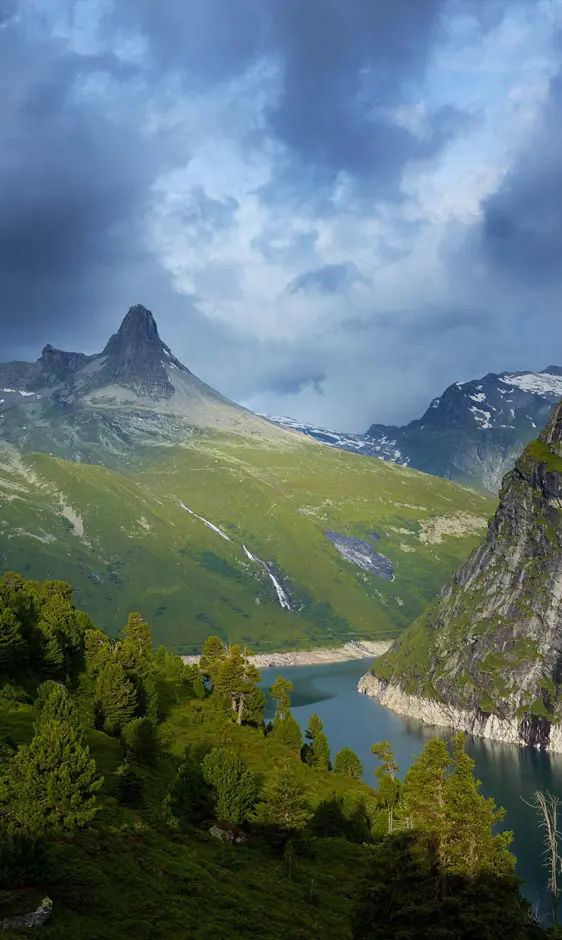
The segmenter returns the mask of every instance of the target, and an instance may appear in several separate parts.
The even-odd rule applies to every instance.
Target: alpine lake
[[[262,686],[268,690],[279,673],[293,682],[294,690],[291,694],[292,711],[304,732],[311,714],[316,712],[323,722],[333,756],[344,747],[351,747],[363,763],[365,781],[374,785],[373,773],[378,763],[371,751],[371,744],[387,739],[392,743],[402,778],[411,763],[430,737],[449,738],[453,732],[448,729],[434,727],[395,714],[382,706],[374,699],[357,691],[358,680],[370,667],[375,660],[365,659],[309,666],[277,667],[262,670]],[[537,789],[547,790],[562,798],[562,754],[550,754],[531,749],[469,737],[467,750],[475,762],[475,773],[482,783],[481,792],[486,796],[493,796],[497,805],[505,808],[506,814],[502,827],[514,831],[514,839],[511,848],[517,859],[517,872],[524,881],[523,893],[538,909],[546,924],[550,921],[550,904],[547,888],[548,873],[543,861],[543,844],[537,814],[523,800],[531,801]],[[272,719],[274,711],[273,702],[269,698],[266,717]]]

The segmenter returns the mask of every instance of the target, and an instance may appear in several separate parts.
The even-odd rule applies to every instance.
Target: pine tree
[[[201,766],[204,779],[208,785],[212,787],[215,800],[215,816],[220,821],[227,821],[237,825],[248,819],[254,805],[256,797],[256,782],[252,773],[245,768],[236,751],[230,748],[215,747],[204,758]]]
[[[65,721],[70,723],[78,733],[83,731],[82,722],[75,703],[67,689],[63,684],[48,679],[38,687],[35,705],[38,716],[36,727],[52,721]]]
[[[93,819],[98,810],[97,794],[103,782],[97,771],[96,765],[80,734],[66,721],[50,721],[42,724],[29,745],[21,746],[9,768],[6,783],[8,797],[7,804],[0,809],[7,832],[23,831],[34,836],[49,835],[71,835],[75,829],[84,826]]]
[[[126,624],[122,632],[123,639],[118,644],[118,658],[129,678],[144,679],[151,670],[151,661],[152,643],[149,626],[143,620],[139,613],[130,613]]]
[[[331,765],[330,756],[331,752],[326,734],[321,730],[315,737],[312,747],[312,763],[314,767],[324,770],[331,770]]]
[[[308,725],[305,734],[305,738],[309,743],[313,744],[317,735],[323,731],[323,724],[319,716],[315,713],[309,717]]]
[[[375,770],[375,776],[378,782],[378,796],[381,803],[388,808],[394,806],[397,802],[400,789],[400,782],[397,777],[399,769],[395,759],[393,750],[391,744],[386,740],[371,746],[371,751],[380,761],[382,765]]]
[[[247,723],[257,726],[263,726],[263,716],[266,703],[266,695],[259,686],[255,685],[246,696],[245,701],[245,707],[244,716]]]
[[[202,675],[214,685],[222,661],[226,655],[226,651],[223,641],[217,636],[210,636],[205,641],[200,658],[199,665]]]
[[[312,816],[302,789],[295,777],[295,768],[287,762],[277,764],[272,774],[268,778],[261,794],[261,799],[257,804],[252,818],[256,822],[263,825],[275,826],[285,834],[290,835],[302,830],[306,827]]]
[[[187,746],[185,752],[184,759],[179,768],[165,800],[165,815],[168,820],[174,820],[179,827],[199,822],[207,818],[211,811],[211,804],[209,790],[204,780],[201,765],[195,760],[192,750]]]
[[[513,872],[515,858],[507,849],[513,838],[513,832],[493,833],[493,827],[505,816],[505,810],[497,808],[493,799],[484,797],[479,791],[481,782],[473,776],[474,761],[465,752],[466,738],[461,731],[452,740],[453,751],[452,770],[445,785],[445,810],[449,835],[444,851],[443,865],[446,872],[471,878],[486,873],[509,874]]]
[[[203,676],[199,666],[195,665],[191,674],[191,685],[196,699],[200,700],[204,700],[206,695]]]
[[[283,744],[291,750],[301,750],[303,744],[300,726],[290,711],[286,711],[284,715],[279,715],[275,718],[271,734],[272,738],[278,743]]]
[[[414,826],[430,832],[435,838],[437,854],[440,864],[444,863],[445,847],[450,836],[450,820],[446,811],[447,772],[451,764],[451,760],[447,746],[444,742],[438,739],[430,739],[421,754],[417,756],[405,776],[401,791],[401,799],[405,814],[411,818]]]
[[[127,757],[141,764],[153,765],[156,759],[157,749],[157,738],[155,725],[147,716],[131,720],[122,728],[122,739],[126,749]]]
[[[344,775],[351,777],[352,779],[359,780],[363,773],[363,767],[359,758],[353,750],[349,748],[344,748],[335,756],[334,768],[335,772]]]
[[[290,698],[289,694],[293,689],[293,683],[289,680],[284,679],[282,676],[278,676],[271,687],[270,692],[271,697],[276,701],[276,717],[282,716],[290,710]]]
[[[127,677],[121,664],[116,662],[107,664],[99,673],[96,685],[96,703],[99,711],[103,717],[105,730],[109,733],[115,733],[133,718],[137,705],[137,696],[134,686]]]
[[[256,686],[261,677],[255,665],[248,657],[247,652],[243,652],[239,646],[233,646],[228,649],[227,656],[221,662],[215,678],[214,689],[217,693],[230,697],[232,709],[236,714],[238,725],[243,722],[246,700]]]
[[[101,630],[95,628],[85,630],[84,641],[86,671],[93,676],[97,676],[103,667],[113,659],[113,645],[110,637]]]
[[[16,670],[19,665],[24,662],[27,657],[26,643],[22,635],[19,622],[13,610],[8,607],[0,608],[0,672],[10,672]]]

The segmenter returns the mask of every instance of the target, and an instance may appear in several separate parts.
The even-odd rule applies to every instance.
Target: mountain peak
[[[115,383],[132,390],[141,397],[170,398],[174,391],[174,387],[169,378],[167,368],[172,366],[185,372],[190,372],[171,353],[170,349],[160,339],[156,322],[151,311],[138,303],[130,308],[124,318],[116,334],[111,336],[102,354],[105,359],[103,370],[104,381]]]

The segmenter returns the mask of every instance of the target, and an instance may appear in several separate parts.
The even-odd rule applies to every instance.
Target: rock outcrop
[[[489,738],[562,751],[562,403],[557,405],[541,437],[529,445],[503,482],[498,510],[489,524],[487,539],[447,583],[438,598],[374,666],[373,675],[361,679],[361,691],[371,694],[396,711],[433,724],[464,728],[469,732]]]

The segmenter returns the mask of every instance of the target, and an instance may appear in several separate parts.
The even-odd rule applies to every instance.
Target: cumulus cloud
[[[489,5],[473,0],[399,0],[389,5],[363,0],[256,0],[155,3],[144,0],[0,0],[0,310],[4,357],[37,354],[45,341],[93,350],[101,346],[129,305],[140,301],[153,309],[166,342],[203,379],[252,407],[350,430],[413,418],[447,384],[492,370],[545,366],[562,335],[558,313],[562,214],[559,51],[561,0],[502,0]]]

